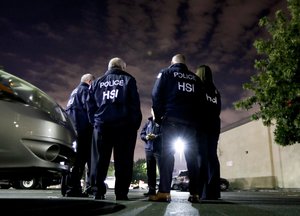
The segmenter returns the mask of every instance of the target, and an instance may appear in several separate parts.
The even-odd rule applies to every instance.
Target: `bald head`
[[[81,82],[86,82],[84,83],[90,84],[94,79],[95,81],[95,77],[93,75],[88,73],[89,74],[84,74],[81,78]]]
[[[117,68],[123,70],[127,69],[126,68],[126,64],[125,61],[120,58],[116,57],[114,58],[112,58],[109,63],[108,65],[108,69]]]
[[[177,55],[173,56],[171,63],[172,64],[180,63],[185,64],[185,56],[181,54],[175,54]]]

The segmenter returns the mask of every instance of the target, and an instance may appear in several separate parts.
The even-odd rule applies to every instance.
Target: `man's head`
[[[84,74],[81,78],[81,82],[82,82],[86,83],[90,85],[91,84],[94,79],[95,81],[95,77],[91,74],[87,73],[88,74]]]
[[[186,64],[185,63],[185,56],[181,54],[177,54],[173,56],[171,63],[171,65],[178,63]]]
[[[125,61],[120,58],[116,57],[114,58],[113,58],[109,61],[108,68],[109,69],[115,68],[119,69],[124,70],[126,69],[126,65]]]

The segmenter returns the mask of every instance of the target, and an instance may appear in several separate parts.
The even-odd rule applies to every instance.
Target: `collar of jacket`
[[[118,68],[113,68],[108,70],[107,70],[105,74],[121,74],[125,72]]]
[[[80,83],[81,86],[85,86],[89,87],[89,85],[87,83],[83,82]]]
[[[132,75],[127,72],[122,70],[118,68],[111,68],[113,69],[109,69],[109,70],[105,72],[105,75],[114,74],[118,75],[122,75],[132,77]]]
[[[175,67],[179,68],[183,68],[187,70],[189,69],[187,68],[186,64],[180,63],[176,63],[171,65],[170,64],[169,68],[175,68]]]

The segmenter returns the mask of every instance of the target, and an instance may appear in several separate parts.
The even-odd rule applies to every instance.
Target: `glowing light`
[[[73,140],[72,147],[76,153],[77,146],[77,142],[75,141],[74,141]]]
[[[180,137],[176,139],[174,143],[174,147],[176,152],[180,154],[183,153],[184,149],[185,141],[184,143],[184,139],[183,141]]]
[[[17,129],[19,126],[19,125],[15,120],[13,123]]]

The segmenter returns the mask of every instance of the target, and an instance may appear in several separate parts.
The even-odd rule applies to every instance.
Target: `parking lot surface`
[[[112,215],[131,216],[140,215],[146,216],[150,215],[161,216],[182,216],[204,216],[202,215],[217,216],[269,216],[274,215],[278,216],[289,215],[293,216],[300,215],[300,192],[268,191],[234,191],[222,192],[222,199],[214,201],[204,201],[199,204],[192,204],[187,201],[188,196],[188,192],[171,191],[172,200],[170,203],[158,202],[150,202],[143,196],[144,190],[136,189],[130,190],[129,197],[130,201],[116,201],[113,190],[109,190],[105,200],[95,200],[91,197],[87,198],[74,198],[62,197],[59,189],[35,190],[27,190],[5,189],[0,191],[0,204],[1,216],[12,215],[39,215],[43,216],[50,215],[82,215],[86,216],[91,215]]]

